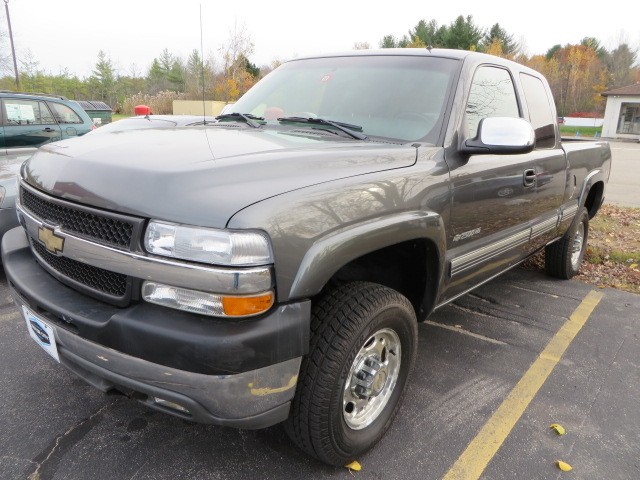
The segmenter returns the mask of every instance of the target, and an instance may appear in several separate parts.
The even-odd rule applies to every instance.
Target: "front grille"
[[[32,247],[39,256],[48,266],[62,275],[91,289],[101,293],[116,297],[124,297],[127,292],[127,276],[92,266],[64,257],[59,257],[48,252],[39,242],[32,240]]]
[[[80,209],[53,202],[34,194],[25,188],[21,188],[22,205],[40,219],[61,227],[68,231],[73,232],[97,241],[123,248],[130,248],[135,224],[127,221],[96,214]]]

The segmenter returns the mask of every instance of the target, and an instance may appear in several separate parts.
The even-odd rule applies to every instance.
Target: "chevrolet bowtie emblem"
[[[63,251],[64,245],[64,238],[56,235],[53,229],[43,226],[38,229],[38,238],[41,243],[43,243],[47,250],[52,253],[57,255]]]

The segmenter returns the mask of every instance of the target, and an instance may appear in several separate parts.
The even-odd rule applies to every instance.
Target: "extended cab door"
[[[519,78],[523,93],[524,101],[529,119],[535,131],[536,143],[535,149],[532,153],[535,164],[536,184],[536,209],[532,211],[531,222],[532,227],[531,240],[532,249],[543,247],[557,236],[557,222],[565,192],[568,186],[567,169],[567,158],[560,144],[558,132],[556,125],[556,112],[550,89],[542,79],[524,72],[519,72]]]
[[[542,216],[548,207],[539,204],[536,197],[537,181],[536,156],[535,152],[524,154],[479,154],[466,156],[455,149],[450,149],[446,159],[451,173],[452,200],[450,227],[447,236],[447,285],[441,301],[451,298],[488,279],[521,260],[530,250],[531,218]],[[480,65],[474,72],[466,104],[460,135],[462,139],[475,138],[480,120],[489,117],[524,117],[511,72],[506,68],[494,65]]]
[[[16,98],[3,98],[4,129],[5,145],[7,149],[26,147],[38,147],[43,144],[61,139],[61,132],[60,127],[44,101]]]

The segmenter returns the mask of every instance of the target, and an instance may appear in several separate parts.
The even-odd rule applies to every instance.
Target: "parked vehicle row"
[[[17,217],[15,211],[16,179],[20,165],[41,146],[49,143],[81,136],[88,133],[97,134],[106,134],[146,128],[167,128],[200,125],[210,122],[216,122],[215,117],[190,115],[157,115],[137,116],[124,119],[96,128],[91,119],[78,103],[61,96],[7,91],[0,91],[0,240],[5,232],[18,225]]]

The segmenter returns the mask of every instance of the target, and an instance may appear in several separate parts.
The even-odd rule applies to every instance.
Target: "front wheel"
[[[586,207],[581,207],[568,230],[562,238],[547,246],[545,250],[545,271],[551,276],[564,279],[570,279],[578,273],[586,251],[589,227],[589,216]]]
[[[355,282],[340,286],[330,291],[315,304],[312,312],[310,352],[302,363],[296,394],[286,428],[289,435],[300,448],[322,461],[334,465],[344,465],[372,447],[385,433],[399,409],[409,374],[415,360],[417,345],[417,323],[414,310],[408,300],[396,291],[380,285],[363,282]]]

